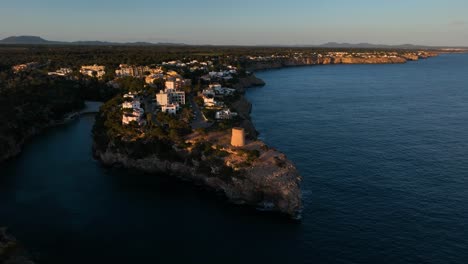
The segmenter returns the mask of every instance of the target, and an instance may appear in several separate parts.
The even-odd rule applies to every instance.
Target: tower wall
[[[231,145],[235,147],[241,147],[245,146],[245,132],[244,128],[236,127],[232,129]]]

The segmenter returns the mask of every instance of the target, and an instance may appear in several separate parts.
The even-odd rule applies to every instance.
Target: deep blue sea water
[[[261,72],[256,75],[267,82],[266,87],[250,89],[246,95],[254,104],[252,118],[264,141],[284,152],[297,166],[303,177],[304,206],[303,221],[299,223],[229,204],[188,184],[161,177],[104,168],[91,157],[91,130],[94,120],[90,115],[67,125],[54,128],[31,141],[19,157],[0,167],[0,225],[10,226],[12,232],[44,263],[468,263],[468,54],[462,55],[447,55],[402,65],[338,65],[291,68]]]

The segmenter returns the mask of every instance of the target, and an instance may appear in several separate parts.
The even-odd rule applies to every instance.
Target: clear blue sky
[[[50,40],[98,40],[119,41],[182,42],[190,44],[319,44],[330,41],[355,43],[362,42],[393,44],[461,45],[468,46],[468,0],[284,0],[236,0],[232,1],[214,0],[91,0],[0,0],[0,38],[15,35],[38,35]]]

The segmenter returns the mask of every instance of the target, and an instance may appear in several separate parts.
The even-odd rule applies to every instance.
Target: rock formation
[[[14,237],[7,233],[6,228],[0,228],[0,263],[11,264],[34,264],[29,255]]]

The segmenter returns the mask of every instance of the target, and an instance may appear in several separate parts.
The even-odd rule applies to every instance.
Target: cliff
[[[205,131],[192,131],[178,138],[169,136],[176,133],[174,128],[184,126],[175,124],[174,119],[166,125],[153,127],[149,125],[144,128],[129,128],[121,125],[118,119],[120,106],[117,97],[104,105],[97,117],[93,133],[94,139],[93,152],[96,158],[106,165],[135,169],[159,175],[166,175],[193,182],[215,192],[223,195],[230,203],[249,205],[259,209],[284,213],[295,219],[300,219],[302,207],[300,183],[302,179],[293,163],[282,153],[269,147],[262,142],[256,139],[258,134],[250,119],[251,103],[242,95],[231,105],[240,115],[240,125],[246,129],[248,139],[246,146],[239,148],[231,147],[230,142],[230,129],[211,128]],[[253,75],[241,80],[237,88],[240,92],[251,85],[264,85],[262,81]],[[169,129],[163,132],[164,127]]]
[[[11,264],[34,264],[29,255],[26,251],[15,238],[6,232],[6,228],[0,228],[0,263]]]
[[[130,157],[125,149],[116,147],[112,143],[105,149],[94,148],[94,155],[104,164],[110,166],[121,166],[127,168],[140,170],[149,173],[168,175],[193,182],[225,196],[231,203],[249,205],[264,210],[275,211],[287,214],[294,218],[299,220],[302,206],[300,184],[301,178],[293,164],[282,153],[268,148],[260,142],[255,142],[250,145],[262,145],[265,149],[253,163],[234,172],[227,169],[226,165],[212,161],[209,157],[202,155],[198,158],[186,159],[180,161],[162,159],[156,154],[139,158]],[[235,155],[230,158],[230,165],[234,165]],[[179,152],[180,157],[186,156],[190,153]]]
[[[246,67],[248,71],[256,71],[272,69],[277,69],[285,67],[289,67],[313,65],[345,64],[394,64],[405,63],[408,61],[415,61],[421,59],[425,59],[430,57],[437,56],[437,54],[428,52],[408,52],[404,53],[401,53],[389,55],[349,56],[326,55],[326,56],[318,55],[299,57],[274,59],[265,61],[250,61]]]
[[[258,135],[258,131],[255,128],[251,120],[250,115],[252,107],[252,104],[242,95],[239,99],[232,104],[232,108],[238,113],[242,120],[240,126],[244,128],[246,132],[247,137],[251,139],[256,139]]]
[[[84,103],[81,97],[79,88],[67,81],[59,81],[55,82],[40,79],[44,82],[33,83],[19,84],[12,85],[4,89],[0,90],[0,163],[20,153],[22,147],[26,141],[46,128],[56,124],[62,120],[67,114],[83,107]]]
[[[265,84],[265,82],[261,79],[257,78],[254,74],[241,78],[239,78],[239,82],[232,88],[234,88],[240,92],[242,93],[246,91],[244,90],[247,88],[253,87],[264,86]]]

